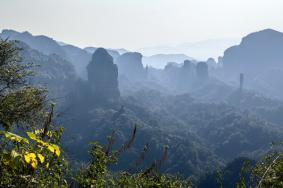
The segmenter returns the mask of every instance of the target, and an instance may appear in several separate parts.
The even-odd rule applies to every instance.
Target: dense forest
[[[152,57],[143,57],[142,53],[120,50],[90,47],[83,49],[67,44],[62,44],[46,36],[34,36],[27,32],[22,33],[4,29],[0,35],[0,131],[0,187],[201,187],[283,187],[283,169],[282,146],[283,135],[282,116],[283,110],[282,73],[282,54],[280,50],[283,46],[283,33],[268,29],[244,37],[239,45],[226,50],[223,57],[219,57],[217,62],[211,58],[205,62],[187,58],[182,64],[170,62],[162,69],[143,64]]]

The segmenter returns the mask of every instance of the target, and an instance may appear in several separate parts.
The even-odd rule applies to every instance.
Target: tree
[[[67,161],[65,160],[63,151],[60,146],[60,142],[63,130],[55,126],[53,121],[54,113],[54,106],[53,102],[50,109],[47,104],[47,90],[33,86],[28,83],[28,78],[33,75],[31,64],[23,64],[19,55],[19,49],[16,43],[1,39],[0,44],[0,126],[0,187],[67,187],[72,185],[67,183]],[[127,142],[117,151],[112,150],[113,139],[109,136],[109,145],[103,148],[99,143],[94,144],[91,150],[91,158],[90,165],[82,169],[75,179],[79,186],[86,187],[132,187],[137,185],[139,187],[187,187],[186,183],[174,177],[158,174],[156,170],[162,161],[157,161],[143,172],[135,174],[131,174],[123,172],[117,174],[110,171],[109,165],[117,163],[119,155],[131,147],[136,134],[136,126],[131,136]]]
[[[19,48],[17,47],[15,42],[10,42],[6,40],[0,40],[0,125],[3,126],[5,130],[11,130],[15,126],[34,126],[39,117],[44,109],[46,100],[46,90],[41,88],[37,88],[32,86],[27,83],[28,79],[33,73],[31,70],[32,64],[25,64],[21,63],[21,59],[19,55]]]
[[[53,120],[54,105],[51,103],[51,109],[47,112],[47,107],[46,90],[41,88],[37,88],[28,83],[28,78],[33,75],[31,64],[23,64],[19,55],[19,49],[16,42],[12,42],[5,40],[0,40],[0,125],[4,131],[0,131],[0,187],[66,187],[67,183],[65,177],[66,162],[59,146],[62,133],[62,129],[58,129],[54,128],[52,118]]]
[[[136,133],[136,127],[135,127],[129,140],[124,143],[120,149],[116,150],[111,149],[114,142],[114,134],[108,138],[108,145],[103,146],[98,143],[93,143],[90,151],[91,159],[88,165],[83,167],[79,172],[75,180],[79,187],[154,187],[167,188],[184,187],[188,188],[191,187],[191,183],[188,181],[184,181],[176,177],[159,173],[158,170],[167,157],[167,146],[165,149],[163,156],[161,160],[155,161],[146,169],[140,172],[131,174],[131,173],[125,171],[114,173],[110,171],[110,166],[117,164],[119,156],[130,148],[134,141]],[[143,151],[141,154],[141,158],[136,161],[138,161],[143,158],[145,153]]]

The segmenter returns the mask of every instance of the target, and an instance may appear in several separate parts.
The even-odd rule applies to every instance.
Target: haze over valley
[[[0,187],[181,187],[197,187],[202,188],[235,187],[282,187],[283,155],[282,150],[283,128],[283,25],[278,16],[283,4],[277,1],[274,5],[266,0],[246,2],[242,0],[228,2],[221,0],[213,2],[202,0],[198,2],[179,0],[175,2],[167,1],[126,1],[118,3],[112,0],[72,2],[60,1],[36,2],[32,0],[25,2],[13,0],[0,2],[0,7],[14,8],[14,12],[0,9],[0,126]],[[259,15],[266,11],[270,13],[263,18]],[[26,12],[19,8],[20,4],[25,8]],[[234,14],[242,9],[242,15]],[[28,12],[32,6],[35,12]],[[59,5],[64,5],[64,9],[59,9]]]

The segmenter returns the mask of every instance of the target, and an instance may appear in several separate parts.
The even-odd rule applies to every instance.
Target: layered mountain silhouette
[[[283,95],[283,72],[282,61],[283,37],[282,33],[270,29],[250,34],[242,40],[241,44],[227,49],[223,58],[219,58],[223,63],[223,69],[211,58],[204,62],[198,62],[182,54],[160,54],[149,57],[145,57],[140,53],[92,47],[82,49],[78,47],[64,43],[60,43],[51,38],[43,36],[34,36],[27,32],[21,33],[5,29],[1,34],[1,38],[21,41],[16,43],[24,50],[20,51],[24,63],[34,63],[41,66],[34,68],[37,74],[32,83],[41,86],[47,86],[50,92],[50,98],[55,98],[61,104],[61,97],[65,100],[63,105],[57,107],[61,111],[67,110],[67,118],[63,117],[62,121],[66,131],[62,140],[66,153],[78,162],[85,162],[88,149],[88,143],[95,140],[107,145],[106,137],[115,131],[115,147],[126,142],[134,124],[138,124],[137,140],[118,168],[128,168],[131,160],[140,156],[141,149],[148,143],[150,147],[145,159],[143,168],[149,166],[156,157],[162,155],[164,145],[169,145],[168,159],[162,171],[169,173],[179,173],[185,177],[193,175],[199,175],[219,166],[240,156],[257,157],[268,151],[269,143],[281,140],[283,133],[282,123]],[[243,90],[238,93],[239,73],[244,73]],[[281,101],[261,95],[261,93],[281,97]],[[228,78],[234,76],[237,86],[227,83]],[[144,65],[142,63],[161,67],[159,69]],[[247,90],[253,88],[253,93]]]
[[[75,70],[71,63],[66,60],[58,55],[54,54],[47,55],[32,48],[23,42],[19,41],[15,44],[21,49],[20,54],[22,58],[23,63],[33,63],[32,70],[37,74],[29,81],[33,84],[42,87],[48,88],[49,93],[49,97],[53,99],[56,98],[59,103],[63,101],[65,97],[73,88],[75,82],[77,78]]]
[[[147,65],[158,68],[163,68],[170,62],[174,62],[180,64],[184,62],[184,60],[193,60],[193,58],[186,56],[188,55],[182,54],[155,54],[157,55],[147,56],[143,57],[143,61],[144,65]]]
[[[280,88],[283,88],[281,81],[283,78],[283,66],[281,65],[283,60],[283,33],[271,29],[267,29],[258,32],[252,33],[243,38],[239,45],[228,48],[225,52],[223,57],[219,58],[218,65],[211,57],[207,62],[209,74],[216,77],[224,82],[232,80],[237,85],[240,73],[244,73],[245,77],[244,85],[248,88],[259,91],[265,94],[272,94],[272,96],[280,97],[282,92]],[[141,54],[129,52],[124,49],[106,49],[107,53],[111,55],[114,63],[118,65],[120,80],[134,84],[136,89],[142,85],[137,85],[132,81],[141,80],[147,80],[149,77],[150,84],[157,88],[167,87],[169,82],[175,83],[176,81],[182,83],[182,88],[187,88],[192,79],[185,73],[178,75],[171,72],[177,68],[175,67],[171,69],[165,68],[168,62],[175,63],[180,68],[185,60],[189,60],[195,65],[199,62],[183,54],[158,54],[150,56],[143,56]],[[99,48],[93,47],[88,47],[84,49],[71,45],[57,41],[49,37],[41,35],[35,36],[28,32],[19,32],[12,30],[3,30],[0,36],[2,39],[17,40],[21,41],[31,48],[46,56],[56,55],[68,63],[72,64],[78,77],[87,80],[87,64],[91,61],[92,55]],[[147,65],[152,67],[149,69],[142,68]],[[128,79],[121,79],[121,76],[126,76]],[[223,63],[223,70],[218,69]],[[128,85],[126,82],[121,85]],[[161,69],[159,70],[153,68],[153,67]],[[168,84],[165,80],[168,79]],[[179,84],[174,84],[174,87]],[[133,88],[131,85],[129,89]]]
[[[30,33],[26,31],[21,33],[13,30],[3,30],[0,36],[2,39],[17,40],[24,42],[32,48],[37,50],[45,54],[45,55],[56,54],[62,56],[60,57],[65,57],[66,55],[64,51],[58,43],[54,40],[53,39],[46,36],[41,35],[39,36],[34,36]]]
[[[9,30],[5,29],[0,34],[0,38],[4,39],[21,41],[28,45],[29,47],[38,51],[46,55],[55,54],[68,61],[73,65],[76,71],[78,76],[86,80],[87,76],[86,67],[91,59],[92,55],[97,48],[93,47],[85,48],[87,49],[82,49],[78,47],[61,42],[57,42],[57,41],[49,37],[43,35],[35,36],[28,32],[18,32],[13,30]],[[120,55],[118,51],[112,50],[107,50],[110,55],[115,59]]]
[[[244,73],[245,77],[245,86],[249,89],[255,90],[266,95],[270,97],[275,97],[282,98],[283,86],[282,82],[283,76],[283,33],[271,29],[267,29],[258,32],[252,33],[243,38],[240,45],[231,47],[225,51],[223,59],[222,59],[224,68],[225,78],[228,79],[238,79],[240,73]]]
[[[271,29],[267,29],[258,32],[252,33],[243,38],[240,45],[231,47],[224,52],[223,63],[226,70],[238,71],[245,72],[253,72],[272,67],[283,67],[283,33]]]
[[[88,63],[91,59],[91,55],[93,54],[86,52],[88,51],[82,50],[82,49],[72,45],[65,45],[61,47],[65,52],[66,54],[66,59],[72,63],[76,69],[78,75],[82,78],[86,79],[87,76],[86,67]]]

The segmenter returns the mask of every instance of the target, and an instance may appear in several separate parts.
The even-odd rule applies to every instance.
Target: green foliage
[[[0,187],[46,187],[50,186],[55,187],[66,187],[67,183],[64,177],[66,173],[66,168],[67,163],[61,153],[61,149],[57,145],[52,143],[57,142],[54,138],[56,138],[60,132],[56,131],[49,131],[49,134],[53,134],[47,141],[43,141],[39,136],[41,136],[35,133],[39,131],[32,132],[28,132],[28,138],[22,137],[18,135],[5,131],[1,132],[1,143],[0,166],[1,166],[0,173],[1,180],[0,181]]]
[[[187,188],[192,187],[191,183],[185,181],[180,179],[173,176],[166,175],[162,174],[158,174],[150,176],[145,176],[144,173],[133,174],[121,173],[117,182],[115,186],[118,187],[145,187],[150,188],[148,187],[165,188],[180,188],[182,187]]]
[[[54,109],[54,105],[51,103],[51,110],[47,111],[46,102],[46,91],[32,86],[27,83],[27,78],[32,75],[31,64],[23,64],[19,55],[19,50],[13,42],[4,41],[0,40],[0,124],[4,130],[0,132],[0,187],[65,187],[69,186],[66,180],[67,172],[67,162],[64,157],[63,152],[60,146],[60,142],[63,131],[62,129],[55,129],[53,123]],[[157,168],[157,162],[144,172],[133,174],[129,174],[122,172],[116,174],[110,171],[110,165],[116,164],[120,155],[131,147],[135,138],[136,132],[136,126],[128,141],[124,143],[120,149],[116,151],[112,151],[113,137],[109,137],[109,146],[103,147],[97,143],[93,143],[91,151],[91,161],[89,165],[81,170],[75,179],[81,187],[131,187],[135,186],[140,187],[182,187],[186,185],[183,181],[173,177],[153,173]],[[17,134],[12,132],[18,132]]]
[[[73,117],[72,121],[66,121],[66,134],[65,145],[72,157],[81,162],[88,162],[87,155],[88,148],[86,144],[94,140],[99,142],[105,144],[105,137],[110,134],[115,129],[119,135],[115,143],[122,144],[128,136],[128,131],[134,122],[138,122],[139,126],[139,131],[137,135],[137,141],[130,152],[125,153],[113,170],[117,171],[131,168],[129,161],[138,157],[140,149],[147,143],[149,147],[148,154],[143,163],[139,166],[139,170],[145,168],[151,164],[150,159],[159,157],[162,153],[162,145],[170,145],[168,160],[160,171],[172,174],[180,174],[184,177],[194,176],[199,177],[206,172],[211,171],[239,157],[244,156],[256,160],[263,156],[269,148],[269,144],[273,141],[282,140],[283,132],[282,126],[267,122],[260,118],[250,111],[240,110],[228,104],[220,103],[206,103],[190,97],[190,95],[168,96],[164,96],[157,92],[146,90],[138,92],[129,97],[125,97],[120,104],[104,106],[96,106],[91,103],[91,98],[86,97],[84,89],[78,88],[82,96],[75,97],[71,97],[69,101],[71,109],[69,113]],[[236,175],[237,179],[233,179],[234,186],[239,180],[240,169],[236,168],[230,172],[238,172]],[[229,176],[226,181],[229,182]]]
[[[10,130],[13,126],[18,125],[26,125],[24,124],[32,125],[36,122],[33,121],[38,118],[41,113],[44,109],[46,94],[46,90],[33,87],[27,84],[28,77],[32,75],[32,71],[30,69],[32,65],[30,64],[23,64],[19,55],[19,50],[13,42],[6,41],[0,40],[0,123],[6,130]]]
[[[104,150],[102,146],[97,143],[93,143],[92,147],[90,151],[91,159],[90,164],[86,167],[81,169],[81,171],[79,174],[76,179],[82,187],[92,187],[90,186],[98,187],[105,187],[113,184],[113,180],[112,179],[111,174],[108,168],[109,166],[110,165],[116,162],[117,162],[117,158],[114,155],[108,156]]]
[[[118,143],[125,143],[117,150],[112,150],[114,142],[113,135],[108,138],[108,145],[104,146],[97,142],[93,143],[90,152],[91,161],[86,165],[82,167],[75,177],[69,177],[67,171],[67,162],[64,157],[64,153],[60,145],[63,129],[53,128],[54,104],[51,105],[51,110],[47,110],[47,93],[45,89],[34,87],[28,83],[29,77],[33,75],[33,66],[28,63],[23,63],[19,55],[19,51],[14,42],[0,40],[0,163],[0,187],[62,187],[73,186],[66,179],[72,179],[81,187],[192,187],[191,183],[174,176],[160,173],[160,167],[168,157],[170,162],[167,172],[179,172],[187,176],[193,174],[197,175],[211,167],[215,167],[217,157],[227,161],[237,156],[249,153],[256,155],[264,153],[267,149],[267,144],[272,140],[278,140],[282,135],[282,128],[267,123],[256,118],[245,112],[238,111],[229,105],[201,103],[197,102],[187,95],[168,97],[164,97],[153,94],[148,96],[128,98],[125,102],[125,107],[120,108],[120,103],[115,107],[96,108],[89,102],[91,98],[85,97],[85,101],[77,100],[75,114],[85,114],[77,122],[73,121],[73,125],[92,124],[92,128],[78,126],[74,131],[78,135],[78,128],[83,134],[85,138],[94,139],[88,133],[94,134],[98,140],[105,137],[114,125],[122,138]],[[217,172],[209,173],[201,180],[200,187],[233,187],[244,188],[250,184],[248,176],[250,172],[241,167],[244,160],[240,159],[228,164],[225,168]],[[283,187],[283,161],[282,152],[276,152],[269,155],[254,168],[253,173],[254,183],[259,187]],[[132,147],[136,134],[136,127],[127,141],[124,134],[133,122],[139,122],[141,129],[140,135],[143,139],[132,153],[135,157],[139,156],[135,166],[144,161],[149,146],[153,155],[149,158],[155,157],[161,153],[162,145],[170,145],[174,154],[169,157],[167,146],[161,159],[153,162],[148,165],[150,160],[137,168],[135,172],[120,170],[113,171],[113,167],[117,166],[121,161],[120,155]],[[54,79],[49,74],[58,74],[59,70],[50,65],[50,62],[57,63],[63,60],[56,56],[48,58],[44,56],[44,62],[49,68],[41,79],[52,82],[57,79],[55,93],[66,89],[60,85],[67,85],[63,78],[73,76],[71,73]],[[142,147],[144,139],[147,143],[142,155],[138,155],[137,148]],[[36,59],[36,51],[29,49],[30,58],[36,60],[42,59],[43,56]],[[84,148],[88,140],[80,139],[84,142],[77,143],[80,148]],[[259,101],[257,106],[264,106],[270,101]],[[79,153],[78,148],[71,142],[74,152]],[[123,167],[130,167],[128,157]],[[61,65],[62,71],[68,62],[63,62]]]
[[[0,78],[1,92],[4,92],[5,90],[14,89],[25,84],[27,76],[31,75],[32,72],[28,69],[31,65],[25,65],[21,63],[21,59],[19,55],[19,50],[14,43],[9,41],[0,39]]]
[[[110,166],[117,163],[118,159],[119,151],[114,151],[111,155],[104,149],[106,148],[96,143],[94,143],[90,152],[91,156],[91,160],[89,165],[87,167],[83,167],[75,179],[81,187],[157,187],[164,188],[187,187],[191,187],[190,183],[173,176],[162,174],[157,173],[153,167],[153,166],[143,171],[138,173],[132,174],[126,172],[112,173],[109,169]]]
[[[249,181],[252,169],[255,164],[255,161],[253,161],[247,158],[241,157],[235,159],[222,168],[206,174],[199,179],[198,186],[196,187],[203,188],[209,187],[211,188],[215,188],[224,187],[222,188],[230,187],[241,188],[245,187],[249,187],[250,181]]]
[[[4,96],[0,98],[0,118],[1,122],[6,130],[7,130],[11,129],[13,125],[17,124],[17,125],[21,124],[24,125],[28,124],[31,125],[35,125],[37,118],[40,118],[41,113],[44,108],[45,98],[44,90],[31,87],[25,87],[20,90],[10,92]]]
[[[264,157],[262,161],[260,161],[253,171],[253,179],[255,183],[257,188],[263,188],[276,187],[280,188],[283,187],[283,154],[282,150],[278,150],[280,151],[274,151]]]
[[[55,130],[52,125],[53,109],[53,104],[50,112],[46,111],[46,90],[30,86],[27,81],[28,77],[32,75],[31,64],[23,64],[19,55],[19,51],[14,42],[0,40],[0,124],[5,131],[1,131],[0,138],[0,187],[66,187],[67,183],[65,177],[67,164],[61,152],[61,148],[58,146],[62,133],[61,129]],[[22,131],[24,127],[29,132]],[[11,133],[18,131],[20,134]],[[19,128],[16,131],[15,127]]]

